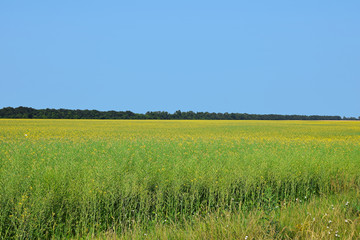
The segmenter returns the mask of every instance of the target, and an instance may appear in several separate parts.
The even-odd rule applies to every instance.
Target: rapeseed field
[[[1,119],[0,124],[0,238],[33,239],[65,238],[118,239],[360,239],[360,121],[224,121],[202,120],[15,120]]]

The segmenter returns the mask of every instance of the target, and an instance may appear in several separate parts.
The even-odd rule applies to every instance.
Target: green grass
[[[360,203],[360,154],[359,135],[360,123],[334,122],[268,121],[112,121],[1,120],[0,126],[0,238],[117,238],[202,239],[243,239],[247,236],[254,239],[322,239],[336,238],[335,231],[344,239],[359,239]],[[337,227],[331,231],[327,229],[329,216]]]

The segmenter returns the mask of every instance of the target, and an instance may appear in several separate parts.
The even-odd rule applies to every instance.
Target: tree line
[[[144,114],[140,113],[134,113],[130,111],[109,111],[87,110],[52,109],[36,109],[28,107],[19,107],[15,108],[9,107],[0,109],[0,118],[12,118],[35,119],[166,119],[171,120],[178,119],[186,120],[184,119],[203,120],[360,120],[360,116],[358,119],[354,117],[327,116],[315,115],[291,115],[269,114],[258,114],[236,113],[223,113],[197,112],[189,111],[183,112],[179,110],[173,113],[171,113],[164,111],[149,111]]]

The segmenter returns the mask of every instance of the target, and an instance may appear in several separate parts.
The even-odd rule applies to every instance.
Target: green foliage
[[[308,222],[305,215],[299,226],[291,225],[295,220],[285,220],[279,215],[283,208],[291,215],[298,212],[312,200],[327,201],[326,206],[330,206],[329,197],[353,192],[357,194],[346,196],[347,205],[343,204],[339,214],[354,222],[359,214],[358,188],[360,190],[360,151],[356,136],[352,134],[357,125],[328,125],[304,126],[299,123],[277,123],[273,125],[262,125],[257,122],[225,123],[221,125],[205,125],[210,123],[183,122],[145,121],[61,121],[6,120],[2,120],[0,135],[0,237],[5,238],[64,238],[83,237],[112,232],[124,236],[137,227],[140,235],[156,230],[159,226],[186,229],[187,224],[198,224],[205,219],[213,228],[213,237],[228,233],[226,214],[240,216],[257,225],[264,237],[281,239],[303,235]],[[238,227],[230,224],[234,229],[233,234],[246,234],[246,224],[237,219]],[[221,227],[216,227],[216,220],[207,216],[220,217]],[[318,231],[317,226],[313,226],[312,231]],[[292,206],[297,208],[291,213]]]
[[[134,113],[130,111],[108,111],[86,110],[51,109],[39,109],[41,110],[25,107],[20,107],[16,108],[9,107],[0,109],[0,118],[20,118],[25,119],[29,118],[42,119],[161,119],[165,120],[174,119],[190,120],[188,119],[199,120],[358,120],[353,117],[328,116],[310,115],[312,116],[300,115],[290,115],[268,114],[257,114],[235,113],[223,113],[195,112],[191,111],[183,112],[179,110],[172,114],[165,111],[149,111],[144,114]]]

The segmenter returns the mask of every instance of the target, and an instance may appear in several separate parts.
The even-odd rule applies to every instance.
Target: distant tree
[[[342,120],[360,120],[360,116],[357,118],[353,117],[327,116],[313,115],[309,116],[303,115],[290,115],[268,114],[227,113],[192,112],[194,111],[183,112],[179,110],[172,114],[165,111],[146,112],[145,114],[135,113],[128,110],[126,111],[109,111],[87,110],[51,109],[48,108],[39,110],[21,106],[16,108],[8,107],[0,109],[0,118],[19,118],[62,119],[190,119],[235,120]]]

